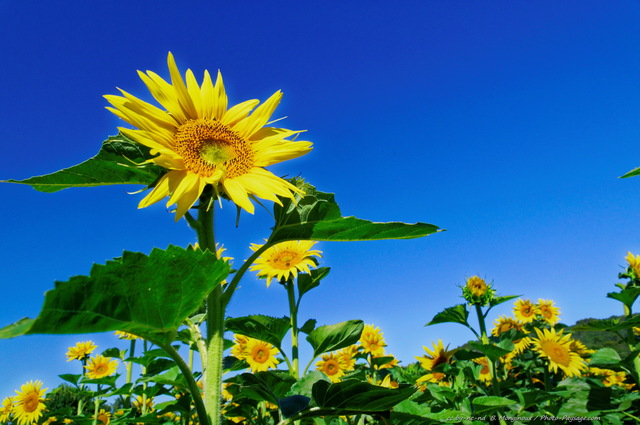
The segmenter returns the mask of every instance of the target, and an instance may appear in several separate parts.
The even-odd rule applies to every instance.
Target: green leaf
[[[617,318],[611,319],[600,319],[592,320],[588,322],[573,326],[569,329],[572,331],[615,331],[634,328],[633,327],[640,325],[640,315],[621,321]]]
[[[466,304],[460,304],[450,307],[449,307],[435,315],[431,321],[424,326],[429,326],[437,324],[450,322],[457,323],[467,326],[469,326],[467,321],[469,314],[467,309]]]
[[[262,315],[252,315],[238,318],[227,318],[226,323],[227,329],[235,333],[267,342],[280,349],[284,338],[291,326],[289,317],[278,318]]]
[[[397,222],[377,223],[352,217],[343,217],[338,205],[334,199],[334,194],[317,191],[315,187],[301,179],[297,178],[292,180],[293,184],[305,192],[304,197],[297,195],[295,201],[287,198],[280,198],[282,205],[274,204],[274,215],[276,222],[269,244],[290,240],[345,241],[355,241],[393,239],[404,239],[422,237],[440,231],[438,227],[430,224],[422,223],[409,224]]]
[[[165,170],[154,164],[138,165],[151,158],[149,149],[119,134],[108,138],[103,144],[97,155],[77,165],[45,175],[32,177],[24,180],[5,180],[1,182],[27,184],[39,191],[50,193],[72,187],[88,187],[119,184],[140,184],[148,186],[154,183]]]
[[[299,329],[299,331],[303,333],[308,334],[314,330],[317,322],[315,319],[308,319]]]
[[[310,274],[299,274],[297,281],[299,297],[300,298],[306,293],[310,290],[318,286],[321,280],[328,275],[330,271],[330,267],[323,267],[313,270],[312,269]]]
[[[503,303],[519,297],[521,295],[514,295],[512,296],[501,296],[495,297],[489,302],[490,307],[493,307]]]
[[[346,380],[341,382],[332,384],[325,381],[318,381],[313,387],[313,398],[319,408],[335,408],[342,409],[353,412],[382,412],[387,411],[400,402],[407,399],[418,390],[414,387],[406,385],[402,385],[397,389],[392,389],[378,386],[356,380]]]
[[[228,276],[229,264],[222,260],[216,260],[215,255],[209,251],[193,250],[170,246],[165,250],[153,249],[149,256],[139,253],[125,251],[122,257],[109,261],[104,265],[93,265],[89,276],[76,276],[65,282],[56,282],[56,288],[45,293],[45,301],[40,315],[35,319],[23,319],[0,330],[0,338],[8,338],[30,334],[72,334],[102,332],[120,330],[159,342],[170,343],[185,319],[199,309],[208,293]]]
[[[469,341],[468,344],[479,351],[485,354],[491,361],[495,362],[501,357],[511,352],[512,351],[490,344],[482,344],[476,341]]]
[[[594,353],[590,357],[590,364],[595,365],[606,365],[617,364],[621,362],[621,358],[618,352],[612,348],[608,347],[599,349]]]
[[[508,406],[517,403],[516,401],[503,397],[495,396],[481,396],[476,398],[472,401],[474,408],[474,412],[478,414],[485,414],[489,412],[499,410],[500,408]]]
[[[360,320],[350,320],[333,325],[328,325],[319,327],[309,333],[306,339],[312,346],[314,350],[314,358],[324,353],[340,349],[356,343],[360,337],[365,324]]]
[[[628,172],[619,178],[626,178],[634,176],[640,175],[640,167],[638,167]]]
[[[242,394],[252,399],[260,401],[265,400],[277,404],[280,399],[285,398],[291,387],[297,380],[287,372],[283,371],[267,371],[263,372],[258,372],[254,374],[248,373],[244,373],[227,380],[227,382],[232,382],[242,386]]]
[[[77,385],[77,384],[79,380],[83,375],[79,374],[62,374],[58,376],[65,381],[72,383],[72,384]]]
[[[319,371],[314,370],[307,373],[296,382],[291,388],[287,396],[296,395],[303,395],[308,397],[312,397],[312,388],[315,383],[321,380],[325,381],[330,382],[330,379],[323,373]]]
[[[631,286],[627,286],[619,292],[608,293],[607,296],[609,298],[615,299],[621,302],[630,309],[640,294],[640,287]]]

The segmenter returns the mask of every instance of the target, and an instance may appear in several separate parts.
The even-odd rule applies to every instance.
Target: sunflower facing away
[[[422,346],[427,354],[421,357],[415,357],[420,363],[423,368],[428,371],[431,371],[437,367],[438,365],[450,362],[453,353],[448,351],[447,352],[447,348],[445,348],[441,339],[436,342],[432,343],[433,347],[433,350],[431,350],[425,346]]]
[[[14,404],[13,405],[12,411],[19,425],[31,424],[36,423],[43,413],[45,409],[44,398],[44,394],[47,389],[41,389],[43,383],[37,380],[35,381],[30,381],[21,386],[20,392],[16,390],[17,395],[13,399]]]
[[[86,374],[89,379],[97,379],[113,375],[116,371],[118,366],[117,360],[107,358],[102,355],[97,355],[89,360],[85,367],[87,370]]]
[[[172,54],[168,53],[168,62],[171,84],[152,71],[137,73],[162,108],[156,107],[120,89],[123,96],[109,95],[104,96],[113,107],[106,108],[138,129],[118,128],[122,133],[139,143],[150,148],[154,157],[151,161],[169,171],[160,178],[153,190],[140,202],[139,208],[147,207],[170,195],[167,206],[177,204],[176,221],[194,205],[207,183],[212,185],[216,193],[223,193],[237,205],[251,213],[255,212],[250,197],[254,196],[280,203],[276,195],[293,199],[295,193],[300,193],[299,189],[268,171],[264,167],[301,156],[309,152],[312,144],[306,141],[294,141],[286,139],[302,132],[266,126],[283,95],[279,90],[259,106],[259,100],[249,100],[228,108],[228,100],[220,72],[214,84],[209,73],[205,71],[203,81],[199,84],[191,70],[187,70],[185,83]]]
[[[534,349],[543,357],[547,358],[549,362],[549,370],[556,373],[559,369],[563,371],[566,377],[579,376],[586,367],[586,364],[579,355],[571,350],[571,334],[562,335],[562,330],[556,333],[555,329],[545,329],[542,331],[537,328],[535,328],[538,337],[533,339]]]
[[[379,328],[369,324],[365,324],[359,341],[365,353],[369,353],[375,357],[383,356],[385,352],[384,348],[386,345],[383,334]]]
[[[267,249],[258,257],[250,268],[251,271],[258,270],[258,276],[267,278],[267,288],[274,277],[278,280],[288,280],[291,276],[297,277],[298,272],[303,272],[310,273],[310,267],[317,266],[312,257],[321,257],[322,252],[311,248],[318,242],[305,240],[303,241],[287,241],[279,243]],[[251,248],[255,253],[262,245],[251,244]]]
[[[92,341],[86,341],[82,342],[78,342],[74,347],[69,347],[67,354],[66,352],[67,361],[78,360],[83,360],[87,358],[97,347]]]

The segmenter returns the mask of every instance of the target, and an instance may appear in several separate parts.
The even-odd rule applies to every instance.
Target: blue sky
[[[0,179],[39,176],[80,162],[96,154],[102,141],[123,123],[105,109],[104,94],[117,94],[116,86],[151,100],[135,71],[150,69],[166,77],[166,54],[172,50],[181,69],[191,68],[200,79],[204,69],[222,71],[232,104],[252,98],[264,99],[280,88],[285,96],[275,116],[286,116],[283,127],[308,130],[304,138],[315,143],[311,154],[273,167],[276,174],[301,175],[321,190],[335,193],[344,214],[377,221],[430,222],[448,231],[417,240],[358,243],[322,243],[323,265],[332,267],[331,275],[302,302],[301,319],[316,318],[321,325],[359,318],[383,328],[390,352],[408,364],[438,337],[455,347],[473,336],[455,325],[424,326],[439,310],[461,302],[458,286],[475,273],[493,282],[500,294],[555,300],[567,325],[585,317],[605,317],[620,313],[620,305],[604,296],[613,290],[627,250],[640,254],[637,224],[640,213],[640,179],[616,178],[640,164],[640,5],[635,2],[582,1],[478,2],[407,1],[400,6],[385,2],[226,2],[183,2],[179,8],[169,2],[64,2],[60,3],[0,2],[0,49],[3,53],[0,140],[0,157],[4,159]],[[118,186],[43,194],[21,185],[2,184],[0,190],[5,205],[0,211],[3,234],[0,244],[1,326],[37,314],[52,282],[87,273],[92,265],[120,255],[123,249],[148,253],[152,248],[195,242],[184,221],[175,224],[162,205],[136,210],[141,194],[128,194],[139,188]],[[105,348],[118,343],[109,334],[85,336],[33,336],[0,341],[0,398],[10,394],[28,379],[42,379],[50,389],[58,385],[57,374],[77,372],[77,366],[64,361],[67,347],[90,337]],[[271,224],[267,213],[243,214],[239,230],[233,227],[234,211],[228,203],[218,217],[218,238],[238,260],[249,256],[249,242],[261,242]],[[286,314],[286,295],[280,287],[248,278],[234,297],[228,315]],[[489,317],[511,313],[506,304]]]

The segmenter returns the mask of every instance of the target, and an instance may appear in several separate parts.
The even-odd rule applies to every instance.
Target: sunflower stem
[[[293,283],[293,279],[288,279],[285,285],[288,295],[291,326],[292,331],[291,336],[291,340],[292,346],[291,350],[292,354],[292,370],[290,371],[293,377],[297,380],[300,378],[299,369],[299,359],[298,336],[299,331],[297,321],[297,312],[298,312],[295,294],[295,288]]]
[[[204,388],[205,398],[204,402],[210,425],[220,425],[221,421],[222,368],[223,355],[224,351],[225,311],[225,305],[222,288],[219,284],[210,293],[207,298],[207,310],[206,361],[203,365],[204,373]],[[201,197],[197,220],[199,225],[196,229],[198,236],[199,247],[204,251],[208,250],[216,255],[216,246],[214,232],[214,208],[212,204],[213,190],[208,186]],[[194,399],[200,395],[193,393]],[[200,423],[204,423],[202,416]]]

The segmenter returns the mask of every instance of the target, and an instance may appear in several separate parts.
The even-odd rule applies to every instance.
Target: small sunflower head
[[[320,258],[323,252],[311,248],[318,242],[312,241],[304,240],[302,241],[287,241],[279,243],[268,248],[256,259],[250,269],[252,271],[258,271],[258,276],[267,278],[267,288],[274,277],[281,282],[297,277],[299,272],[310,273],[310,269],[316,267],[316,257]],[[251,249],[256,252],[263,245],[251,244]]]
[[[465,286],[463,288],[463,296],[468,303],[483,306],[488,305],[495,295],[495,290],[481,278],[476,275],[467,279]]]
[[[621,273],[620,276],[622,278],[627,278],[631,279],[631,283],[635,285],[640,285],[640,255],[635,255],[630,252],[628,252],[625,258],[627,260],[628,266],[625,273]]]

